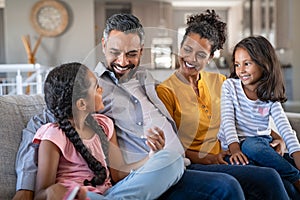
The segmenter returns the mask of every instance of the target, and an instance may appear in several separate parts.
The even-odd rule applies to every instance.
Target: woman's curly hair
[[[83,185],[91,185],[95,187],[97,185],[102,185],[107,177],[106,169],[89,151],[83,143],[78,133],[72,125],[69,120],[73,118],[73,109],[77,100],[81,98],[86,98],[88,89],[90,86],[90,82],[88,78],[88,68],[80,63],[73,62],[60,65],[49,72],[44,85],[45,101],[48,109],[53,113],[60,128],[66,135],[73,144],[76,149],[86,161],[90,169],[94,172],[95,176],[90,180],[85,180]],[[98,123],[90,113],[86,119],[87,124],[99,135],[104,153],[107,158],[108,150],[108,144],[107,137]]]
[[[220,20],[220,17],[216,14],[214,10],[206,10],[206,12],[205,13],[197,14],[192,15],[188,17],[187,22],[188,27],[186,28],[185,33],[185,34],[181,43],[181,47],[187,37],[192,33],[200,34],[201,38],[206,38],[211,44],[211,55],[213,55],[216,50],[222,49],[227,37],[226,24]]]

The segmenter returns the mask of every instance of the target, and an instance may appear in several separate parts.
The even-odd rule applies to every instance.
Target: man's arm
[[[16,190],[22,192],[27,192],[34,191],[37,168],[36,164],[37,162],[37,147],[32,146],[32,140],[38,128],[42,125],[54,121],[53,115],[45,108],[42,113],[38,115],[33,116],[28,123],[26,128],[22,132],[22,139],[17,153],[15,166],[17,177],[17,181]],[[18,194],[17,192],[14,199],[17,199]]]

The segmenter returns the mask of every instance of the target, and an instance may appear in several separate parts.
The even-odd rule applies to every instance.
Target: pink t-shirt
[[[72,143],[55,123],[49,123],[40,127],[34,137],[33,143],[40,143],[41,140],[48,140],[54,143],[60,150],[62,155],[61,155],[57,172],[56,181],[57,182],[62,184],[69,189],[70,189],[77,185],[83,186],[83,181],[86,179],[91,180],[94,176],[93,172],[91,171],[83,157],[76,150]],[[103,166],[107,167],[105,160],[105,156],[102,149],[100,138],[96,133],[91,139],[85,140],[84,138],[83,142],[90,151],[95,158],[101,162]],[[109,140],[110,140],[113,134],[114,126],[112,120],[104,115],[99,114],[95,114],[94,117],[103,129]],[[102,194],[108,189],[112,186],[109,176],[109,171],[107,168],[107,178],[103,184],[95,188],[91,186],[87,186],[88,190]]]

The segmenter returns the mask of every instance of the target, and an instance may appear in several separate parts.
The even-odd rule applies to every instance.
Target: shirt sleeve
[[[175,96],[173,92],[164,85],[162,84],[161,84],[157,86],[156,91],[158,96],[163,103],[167,109],[172,118],[174,119],[174,115],[173,111],[175,106],[175,101],[173,97]]]
[[[17,178],[16,189],[17,191],[22,189],[27,190],[34,191],[35,186],[35,182],[37,170],[37,148],[32,143],[33,138],[37,130],[44,124],[55,121],[53,115],[45,108],[42,113],[42,114],[32,117],[28,123],[26,128],[22,132],[22,138],[16,158],[15,171],[16,169]]]
[[[276,127],[286,144],[288,151],[290,155],[295,152],[298,151],[300,151],[300,145],[296,135],[296,133],[292,128],[286,115],[280,103],[281,102],[276,102],[272,105],[271,110],[271,115],[274,121]]]
[[[107,135],[108,139],[109,140],[110,140],[114,133],[114,124],[112,120],[108,117],[102,114],[95,114],[94,117],[98,123],[103,129],[104,133]]]
[[[221,122],[220,129],[222,129],[223,134],[225,141],[228,146],[232,143],[236,142],[240,142],[239,141],[236,129],[235,120],[235,113],[233,101],[232,96],[233,98],[234,85],[235,84],[229,80],[231,79],[227,79],[222,86],[221,99]]]

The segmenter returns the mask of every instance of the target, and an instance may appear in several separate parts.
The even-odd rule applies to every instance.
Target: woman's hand
[[[271,143],[270,144],[270,145],[276,152],[282,156],[284,155],[286,148],[286,146],[283,140],[275,131],[271,130],[271,135],[273,139]]]
[[[217,164],[223,164],[228,165],[228,164],[224,159],[225,156],[227,155],[231,155],[228,149],[227,151],[223,151],[218,154],[217,155]]]
[[[149,155],[151,155],[156,152],[164,148],[165,144],[165,138],[164,133],[160,128],[156,127],[152,128],[154,129],[150,128],[148,131],[148,134],[146,135],[147,141],[146,139],[146,144],[150,147],[151,151],[150,151]]]
[[[229,151],[223,151],[218,154],[214,154],[203,152],[194,151],[190,150],[186,150],[186,157],[190,159],[191,163],[204,164],[204,165],[217,164],[228,164],[224,159],[224,158],[226,155],[230,155]]]
[[[283,156],[285,152],[286,146],[282,138],[278,139],[273,139],[273,140],[270,144],[270,145],[276,152],[282,156]]]

